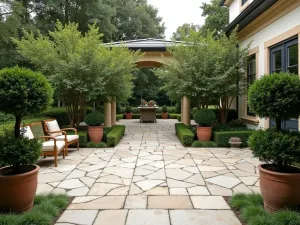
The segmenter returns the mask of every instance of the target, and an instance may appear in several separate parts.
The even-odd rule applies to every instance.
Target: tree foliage
[[[174,40],[178,41],[182,41],[184,39],[188,38],[190,35],[191,31],[198,31],[200,30],[200,26],[198,25],[191,24],[185,23],[184,24],[178,27],[176,31],[176,32],[173,33],[172,38]]]
[[[248,102],[250,107],[258,116],[263,118],[268,117],[275,120],[277,129],[280,130],[282,120],[287,120],[293,118],[298,118],[300,114],[300,82],[299,77],[289,73],[278,73],[270,75],[266,75],[260,79],[255,81],[253,85],[250,86],[248,94]]]
[[[212,33],[208,33],[207,37],[203,37],[201,32],[191,32],[190,37],[184,39],[185,43],[178,44],[170,50],[175,60],[167,64],[161,69],[156,71],[156,74],[165,81],[164,88],[172,99],[179,99],[184,96],[186,96],[197,101],[199,108],[207,108],[209,104],[217,102],[216,107],[218,110],[221,123],[225,124],[231,104],[236,96],[243,95],[247,89],[247,82],[245,74],[246,65],[248,54],[248,47],[244,48],[243,47],[237,48],[239,43],[235,32],[229,37],[222,35],[216,40]]]
[[[202,17],[206,17],[205,22],[205,23],[201,28],[202,33],[205,35],[209,32],[215,32],[215,34],[220,34],[225,28],[228,25],[229,21],[229,11],[228,7],[223,7],[220,5],[222,1],[223,0],[211,0],[211,2],[209,3],[202,3],[202,6],[200,7],[203,11],[202,12]]]
[[[132,86],[131,81],[132,77],[130,73],[134,66],[135,59],[139,53],[132,53],[127,49],[120,47],[104,46],[101,41],[102,33],[101,35],[95,25],[90,25],[87,33],[83,34],[78,30],[78,25],[73,23],[68,24],[64,26],[58,21],[55,31],[49,32],[49,36],[40,34],[36,38],[33,33],[24,31],[24,38],[21,40],[14,40],[18,47],[18,51],[32,63],[48,77],[59,96],[65,102],[70,121],[72,126],[78,126],[81,121],[83,112],[86,108],[89,101],[94,100],[100,97],[108,101],[112,97],[128,97],[131,93]]]
[[[29,114],[38,113],[46,109],[52,102],[53,90],[50,85],[46,78],[42,74],[23,68],[16,67],[12,68],[7,68],[0,71],[0,111],[10,114],[14,115],[16,120],[15,127],[15,138],[20,138],[20,131],[21,119],[25,116]]]

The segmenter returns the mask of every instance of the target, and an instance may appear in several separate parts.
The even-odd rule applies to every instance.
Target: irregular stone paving
[[[41,168],[39,175],[38,193],[65,193],[75,197],[71,204],[58,220],[56,225],[189,225],[201,224],[210,225],[241,225],[222,196],[230,196],[234,193],[246,193],[259,192],[258,172],[256,167],[259,163],[258,159],[253,158],[250,149],[204,148],[187,148],[182,145],[175,134],[174,124],[178,120],[160,120],[156,123],[146,123],[140,124],[138,120],[121,120],[120,124],[126,125],[126,133],[122,140],[115,148],[99,149],[84,148],[79,151],[71,151],[64,161],[60,156],[58,167],[54,167],[51,157],[44,159],[40,162]]]

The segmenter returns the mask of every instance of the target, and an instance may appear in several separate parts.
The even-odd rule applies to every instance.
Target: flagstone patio
[[[176,225],[197,225],[201,224],[210,225],[241,225],[222,196],[230,196],[234,193],[242,192],[246,193],[259,192],[258,171],[256,167],[259,163],[258,159],[253,158],[250,149],[204,148],[185,148],[179,141],[175,133],[174,124],[178,120],[160,120],[156,123],[141,123],[137,120],[122,120],[118,123],[126,125],[126,134],[116,148],[98,149],[83,148],[78,151],[71,151],[64,161],[61,156],[57,167],[55,168],[51,158],[44,159],[40,162],[41,168],[39,175],[38,193],[65,193],[75,197],[72,203],[59,219],[55,225]]]

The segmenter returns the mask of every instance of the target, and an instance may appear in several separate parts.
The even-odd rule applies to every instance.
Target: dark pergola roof
[[[249,24],[262,14],[274,4],[279,0],[254,0],[251,4],[236,17],[224,30],[226,34],[230,34],[237,25],[239,25],[238,30],[239,31],[240,31]],[[226,1],[224,0],[220,3],[223,5]]]
[[[176,44],[182,43],[179,41],[168,41],[161,39],[148,38],[146,39],[142,39],[132,40],[117,42],[110,43],[104,44],[111,47],[115,47],[122,46],[129,48],[131,50],[140,50],[146,52],[155,52],[159,51],[160,52],[166,52],[168,47],[172,47]]]

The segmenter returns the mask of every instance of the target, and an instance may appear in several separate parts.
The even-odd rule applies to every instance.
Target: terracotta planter
[[[168,119],[168,113],[162,113],[162,119]]]
[[[132,113],[126,113],[125,116],[126,114],[126,119],[132,119]]]
[[[263,196],[265,209],[269,212],[277,211],[284,208],[297,209],[299,210],[300,206],[300,169],[295,167],[289,167],[296,172],[290,173],[285,173],[273,172],[272,169],[275,166],[271,164],[263,164],[258,166],[260,173],[260,186],[261,192]]]
[[[197,127],[197,136],[199,141],[210,141],[212,136],[212,127],[199,127],[201,126]]]
[[[38,171],[40,167],[36,165],[21,166],[25,169],[30,172],[25,172],[21,174],[13,175],[5,175],[10,169],[10,167],[6,167],[0,168],[0,211],[5,213],[9,212],[18,213],[29,211],[33,207],[33,203],[37,188],[37,179]]]
[[[89,126],[88,128],[88,132],[90,141],[94,142],[95,143],[100,143],[102,141],[103,135],[103,126]]]

